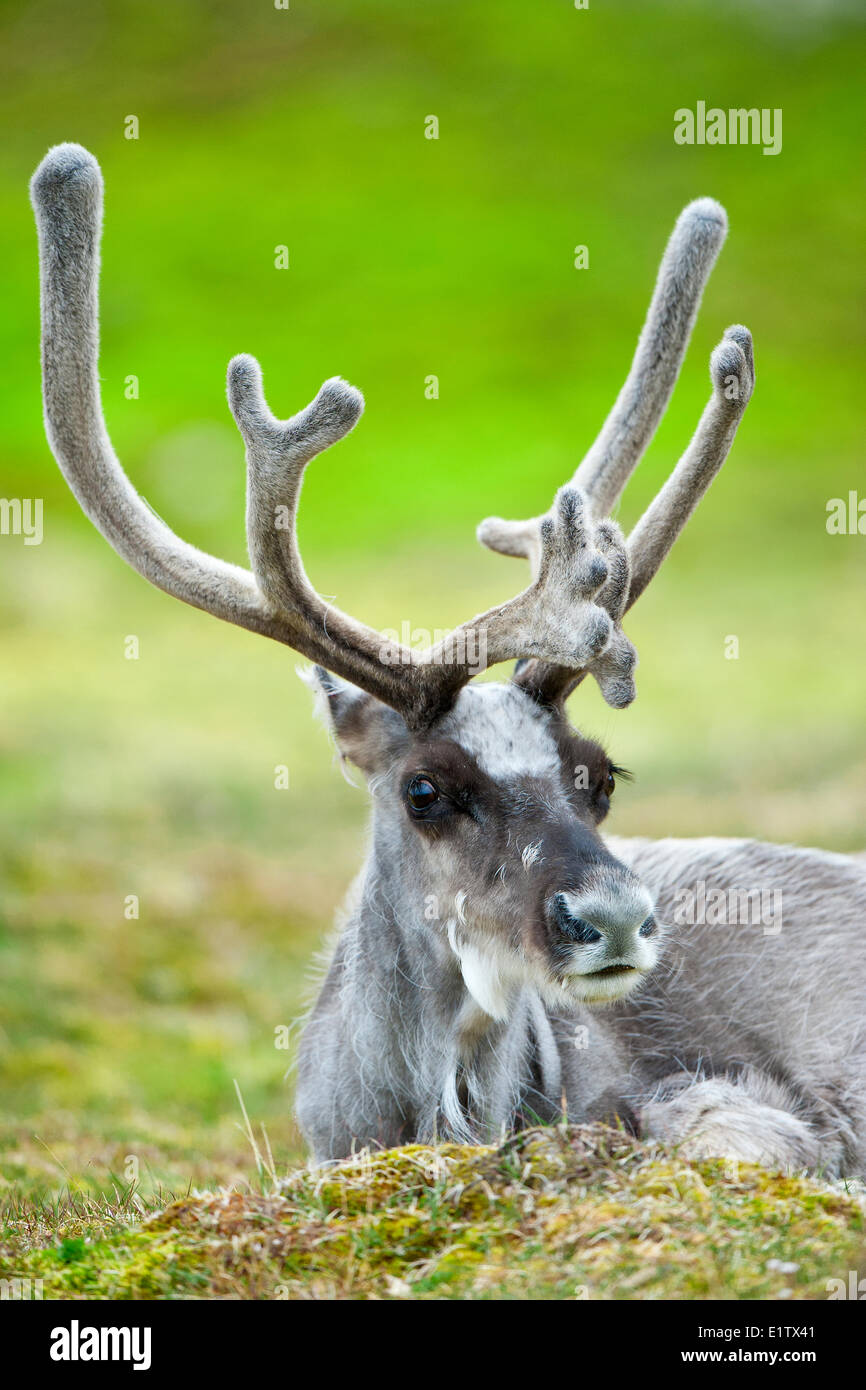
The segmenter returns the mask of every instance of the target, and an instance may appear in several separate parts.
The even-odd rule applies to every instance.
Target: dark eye
[[[603,783],[603,790],[609,800],[613,796],[617,783],[617,779],[622,779],[626,781],[633,781],[633,774],[623,767],[610,763],[605,777]]]
[[[430,779],[423,776],[416,776],[410,781],[407,791],[407,796],[409,803],[413,810],[420,811],[426,810],[439,799],[439,792]]]

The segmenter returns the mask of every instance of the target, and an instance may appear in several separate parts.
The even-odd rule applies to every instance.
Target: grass
[[[826,1297],[826,1282],[865,1265],[863,1206],[854,1195],[822,1183],[719,1162],[688,1163],[601,1125],[531,1129],[497,1147],[418,1146],[362,1155],[333,1167],[297,1170],[279,1180],[273,1168],[261,1191],[249,1186],[192,1192],[149,1212],[130,1190],[118,1191],[113,1202],[71,1197],[51,1210],[25,1205],[8,1215],[2,1276],[41,1280],[43,1298],[176,1299],[802,1299]]]

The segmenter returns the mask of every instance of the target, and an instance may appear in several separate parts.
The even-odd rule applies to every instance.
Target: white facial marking
[[[438,731],[461,745],[493,779],[518,776],[557,777],[560,765],[558,748],[549,730],[546,715],[518,687],[502,684],[481,683],[467,685],[461,691],[452,710],[439,722]]]
[[[458,961],[466,988],[479,1007],[495,1021],[504,1021],[509,1015],[509,991],[494,961],[487,955],[463,940],[458,936],[456,920],[450,919],[446,925],[449,943]]]
[[[543,846],[542,841],[538,841],[533,844],[527,845],[524,849],[521,856],[524,870],[528,872],[534,864],[541,860]]]

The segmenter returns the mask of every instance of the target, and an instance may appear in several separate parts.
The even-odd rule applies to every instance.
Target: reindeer
[[[711,395],[690,445],[626,541],[609,515],[659,422],[675,383],[705,283],[726,234],[726,213],[710,198],[690,203],[673,228],[629,376],[597,440],[546,514],[518,523],[490,517],[478,530],[484,545],[530,562],[529,587],[421,652],[386,639],[319,597],[304,571],[294,527],[304,467],[353,428],[364,406],[360,392],[337,378],[327,381],[309,406],[284,422],[268,410],[256,359],[235,356],[228,368],[228,401],[247,449],[249,573],[182,542],[146,505],[124,474],[105,431],[99,396],[97,298],[102,182],[97,162],[83,147],[66,144],[49,151],[31,183],[41,251],[44,402],[50,446],[82,508],[121,557],[154,584],[195,607],[287,645],[314,663],[308,674],[342,755],[366,775],[373,805],[371,845],[300,1044],[297,1115],[317,1161],[340,1158],[359,1146],[489,1138],[533,1122],[616,1118],[689,1154],[717,1154],[839,1173],[866,1171],[866,954],[862,942],[866,865],[854,858],[734,840],[605,841],[600,834],[619,772],[602,748],[569,725],[565,701],[589,674],[614,709],[632,702],[636,653],[621,627],[623,615],[644,591],[727,455],[755,384],[751,336],[741,325],[729,328],[710,358]],[[676,925],[676,896],[698,881],[724,893],[783,892],[784,923],[773,935],[749,925]],[[517,663],[504,684],[471,678],[505,660]]]

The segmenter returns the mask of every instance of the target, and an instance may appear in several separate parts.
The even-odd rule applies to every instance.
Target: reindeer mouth
[[[643,978],[646,972],[637,966],[622,962],[606,966],[594,971],[570,974],[567,978],[566,987],[571,995],[586,1006],[611,1004],[631,993]]]

